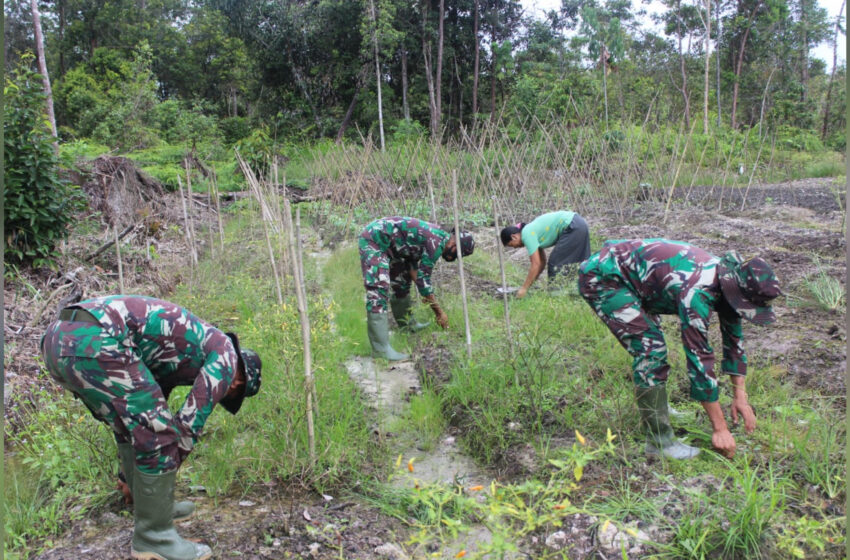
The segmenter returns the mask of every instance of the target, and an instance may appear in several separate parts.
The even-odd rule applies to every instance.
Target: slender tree
[[[821,136],[822,140],[826,139],[828,129],[828,125],[830,117],[832,91],[837,67],[837,46],[839,34],[843,34],[845,31],[842,25],[843,16],[845,5],[845,1],[843,0],[835,21],[832,38],[833,54],[832,69],[830,75],[824,106],[824,111],[823,122],[821,130]]]
[[[53,102],[53,96],[47,66],[45,54],[43,32],[42,34],[41,20],[37,0],[31,0],[31,6],[35,39],[39,70],[42,77],[44,87],[47,113],[51,128],[54,138],[58,138]],[[58,143],[53,146],[58,152]]]

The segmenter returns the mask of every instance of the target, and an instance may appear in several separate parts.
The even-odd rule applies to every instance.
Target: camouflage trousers
[[[667,359],[667,349],[658,316],[648,313],[642,308],[640,299],[627,285],[622,279],[615,276],[604,276],[592,267],[592,262],[586,261],[584,265],[585,271],[579,273],[578,286],[580,294],[633,358],[633,377],[636,387],[647,388],[663,384],[667,381],[670,368]]]
[[[394,260],[374,242],[362,236],[359,239],[359,251],[363,278],[366,291],[366,307],[368,313],[387,313],[390,289],[393,293],[393,299],[403,299],[409,295],[411,284],[411,268],[408,262],[401,260]]]
[[[95,418],[111,426],[117,443],[131,443],[136,453],[136,464],[141,471],[150,474],[158,474],[177,469],[189,451],[180,448],[181,433],[168,406],[162,388],[133,348],[126,347],[118,340],[108,335],[101,326],[93,323],[72,321],[53,321],[42,339],[42,351],[46,366],[52,378],[84,403]]]

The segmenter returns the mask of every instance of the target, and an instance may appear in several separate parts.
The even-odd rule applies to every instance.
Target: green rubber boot
[[[415,333],[429,326],[431,322],[420,323],[412,317],[411,312],[412,300],[409,293],[406,297],[397,299],[391,297],[390,304],[393,315],[400,328],[405,329]]]
[[[657,385],[650,388],[636,388],[637,401],[642,423],[646,432],[646,455],[657,455],[661,454],[672,459],[690,459],[697,456],[700,450],[682,443],[674,438],[669,419],[669,409],[665,385]]]
[[[177,470],[155,475],[143,473],[136,467],[133,474],[134,480],[133,490],[135,509],[134,514],[135,522],[131,553],[132,558],[140,560],[205,560],[211,558],[212,552],[208,546],[181,538],[174,527],[173,520],[174,490]]]
[[[133,474],[135,470],[135,452],[131,444],[127,443],[117,444],[119,455],[121,462],[121,469],[125,476],[126,482],[130,489],[131,493],[133,492]],[[174,502],[173,517],[175,521],[182,521],[188,519],[193,515],[195,508],[195,504],[190,501]]]
[[[368,334],[371,345],[373,355],[386,358],[391,361],[406,360],[410,355],[400,353],[394,350],[389,343],[389,322],[387,313],[367,313],[367,320]]]

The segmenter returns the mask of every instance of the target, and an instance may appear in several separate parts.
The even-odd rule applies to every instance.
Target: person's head
[[[758,325],[772,323],[775,319],[775,314],[771,307],[772,300],[782,294],[778,281],[769,264],[761,258],[754,258],[744,262],[737,252],[733,251],[727,253],[721,260],[719,267],[719,276],[722,294],[726,301],[738,315]]]
[[[238,364],[237,371],[225,397],[219,402],[223,407],[234,415],[241,409],[243,399],[256,395],[260,388],[262,363],[257,353],[249,349],[241,349],[236,333],[226,333],[230,339],[236,351]]]
[[[458,236],[460,239],[461,253],[463,257],[467,257],[473,254],[475,245],[472,234],[466,231],[461,231],[459,236],[455,233],[455,229],[453,227],[451,231],[452,236],[445,246],[442,255],[443,259],[449,262],[455,261],[457,258],[457,254]]]
[[[519,223],[512,226],[508,226],[502,229],[500,233],[500,237],[503,245],[514,248],[518,248],[524,246],[521,237],[521,230],[525,227],[526,223]]]

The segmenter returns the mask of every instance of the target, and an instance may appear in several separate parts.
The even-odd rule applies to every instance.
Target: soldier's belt
[[[83,309],[75,308],[65,308],[59,312],[59,320],[64,321],[70,321],[92,323],[99,324],[99,321],[89,312]]]

